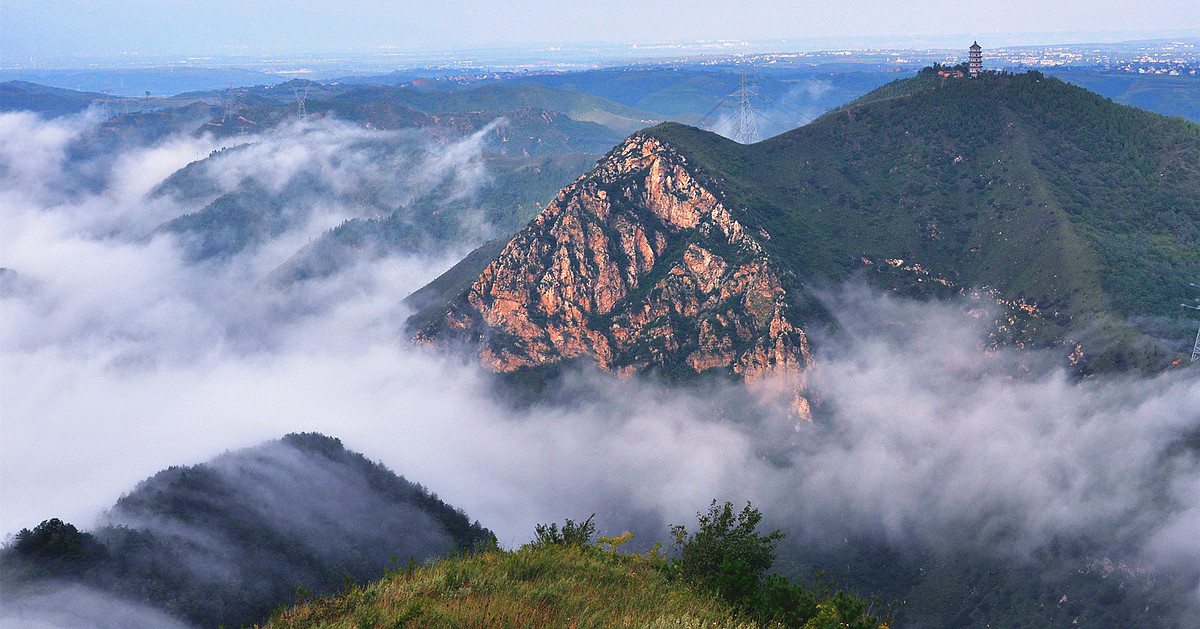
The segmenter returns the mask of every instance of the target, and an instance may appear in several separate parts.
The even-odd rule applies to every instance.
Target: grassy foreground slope
[[[274,615],[270,628],[405,627],[587,627],[730,628],[783,627],[802,629],[888,629],[886,624],[868,613],[867,602],[840,591],[832,594],[829,588],[812,589],[766,572],[774,561],[775,544],[784,536],[778,530],[762,536],[756,530],[762,515],[749,504],[738,514],[729,502],[719,507],[714,499],[707,514],[698,513],[699,527],[690,535],[684,526],[671,527],[678,556],[669,560],[658,554],[659,547],[643,555],[617,553],[633,534],[593,540],[594,527],[591,517],[579,524],[568,519],[561,532],[556,525],[537,527],[537,540],[515,551],[491,550],[443,560],[417,569],[412,561],[404,571],[391,571],[381,580],[365,587],[353,586],[340,596],[315,600]]]
[[[282,613],[268,625],[273,628],[444,627],[695,627],[750,628],[756,625],[738,619],[732,608],[715,596],[692,591],[679,582],[670,581],[650,558],[594,552],[578,547],[551,546],[543,548],[526,548],[512,552],[492,551],[463,558],[448,559],[410,571],[394,572],[369,586],[353,588],[341,596],[312,601]]]
[[[427,566],[391,572],[381,580],[362,587],[354,586],[342,595],[309,601],[276,615],[267,626],[273,629],[325,629],[374,627],[451,628],[525,627],[529,628],[600,627],[746,629],[792,626],[813,629],[859,626],[845,623],[842,607],[860,604],[848,596],[835,596],[817,604],[816,615],[801,625],[756,622],[714,593],[688,586],[684,581],[671,577],[662,558],[616,553],[591,548],[551,545],[508,551],[494,550],[460,558],[449,558]]]

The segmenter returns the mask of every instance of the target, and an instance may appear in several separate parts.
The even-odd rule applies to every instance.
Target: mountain
[[[103,93],[85,92],[47,86],[20,80],[13,80],[0,83],[0,111],[33,111],[50,117],[79,113],[96,103],[101,102],[107,97]]]
[[[415,87],[363,87],[339,96],[335,102],[342,105],[349,105],[370,102],[394,102],[422,112],[476,112],[493,113],[529,109],[562,113],[579,122],[591,122],[617,131],[632,132],[656,121],[652,114],[593,95],[543,85],[482,85],[465,89],[422,89]]]
[[[1036,72],[944,80],[928,70],[911,79],[889,84],[799,129],[750,146],[670,122],[636,134],[608,153],[595,170],[567,188],[450,302],[411,321],[418,341],[474,343],[485,366],[509,372],[585,356],[613,371],[654,369],[694,373],[712,370],[742,375],[807,364],[807,327],[824,316],[809,287],[861,275],[906,295],[948,295],[982,289],[1007,309],[997,324],[996,341],[1021,346],[1060,346],[1082,372],[1164,367],[1175,347],[1149,334],[1159,322],[1178,320],[1178,297],[1200,270],[1200,126],[1115,103]]]
[[[120,96],[142,98],[147,90],[155,96],[175,94],[188,90],[217,90],[232,85],[254,85],[269,84],[280,75],[238,68],[209,68],[190,66],[186,64],[172,64],[164,67],[126,68],[53,69],[49,70],[31,69],[7,69],[0,71],[0,77],[51,85],[72,90],[100,90]]]
[[[447,136],[468,134],[483,128],[499,117],[508,122],[494,132],[499,153],[511,155],[541,155],[570,152],[604,152],[628,133],[659,121],[663,118],[594,96],[537,85],[487,85],[464,88],[455,86],[424,89],[416,87],[358,86],[294,81],[270,87],[228,92],[227,110],[209,120],[203,130],[219,137],[265,131],[295,119],[298,98],[304,96],[304,110],[311,116],[329,116],[367,128],[386,130],[417,128],[442,130]]]
[[[721,106],[722,101],[737,90],[747,67],[710,62],[691,66],[684,64],[667,67],[628,67],[510,77],[509,82],[538,84],[593,95],[665,118],[691,124],[716,123],[721,116],[730,117],[733,108]],[[873,71],[851,70],[827,66],[779,68],[763,64],[750,68],[749,78],[753,81],[757,113],[756,122],[761,132],[781,132],[805,123],[832,108],[864,94],[895,77],[894,71],[877,70]]]
[[[181,168],[153,191],[151,197],[168,197],[193,210],[162,225],[158,231],[179,235],[192,261],[235,255],[311,220],[314,207],[334,205],[346,208],[347,220],[283,263],[272,278],[285,282],[331,275],[346,264],[389,254],[436,250],[463,242],[476,244],[520,228],[541,209],[540,204],[594,165],[597,158],[632,130],[653,122],[644,114],[597,97],[539,86],[489,86],[435,90],[410,87],[354,87],[296,81],[247,91],[222,107],[212,107],[195,132],[245,140]],[[293,175],[281,182],[262,165],[275,163],[268,155],[284,150],[304,150],[310,158],[296,162]],[[306,119],[297,117],[294,91],[307,90]],[[122,121],[166,115],[155,113],[113,118]]]
[[[328,230],[283,262],[272,274],[272,281],[284,283],[332,275],[345,266],[394,254],[428,253],[467,242],[477,243],[519,229],[541,210],[541,203],[594,165],[599,155],[583,153],[517,156],[485,152],[446,159],[445,154],[454,154],[454,144],[437,144],[424,134],[343,139],[337,162],[313,160],[300,166],[281,185],[270,172],[258,173],[246,166],[275,146],[299,145],[310,149],[315,141],[287,136],[258,145],[246,144],[217,151],[176,171],[151,192],[151,198],[166,197],[196,210],[160,225],[158,232],[177,234],[189,260],[200,261],[223,258],[255,248],[287,231],[304,225],[323,205],[339,205],[357,214]],[[483,138],[482,151],[496,148],[489,138]],[[327,174],[342,168],[341,179]]]
[[[252,179],[240,183],[236,189],[220,196],[200,210],[171,220],[160,227],[160,231],[179,234],[182,238],[187,257],[192,260],[202,260],[235,253],[258,244],[270,237],[277,236],[293,225],[298,218],[295,208],[300,207],[286,202],[299,196],[298,192],[288,195],[281,199]],[[301,188],[304,184],[297,182],[290,187]]]
[[[532,224],[514,238],[469,289],[456,298],[445,313],[420,331],[417,338],[431,340],[465,334],[484,343],[480,358],[495,371],[511,371],[584,355],[594,358],[603,368],[624,371],[656,366],[686,365],[696,372],[727,367],[738,373],[758,373],[774,367],[805,365],[808,348],[804,333],[796,327],[785,289],[784,269],[771,259],[762,244],[763,236],[746,228],[689,173],[681,156],[651,134],[639,134],[616,149],[590,174],[563,191]]]
[[[1130,105],[1171,116],[1179,116],[1196,123],[1200,123],[1200,76],[1191,75],[1147,74],[1107,71],[1098,69],[1068,67],[1047,68],[1047,73],[1070,83],[1098,93],[1122,104]]]
[[[425,253],[467,242],[477,242],[500,233],[510,235],[538,213],[544,201],[595,164],[598,154],[575,154],[523,157],[486,154],[478,160],[488,175],[488,181],[471,195],[456,195],[452,189],[453,181],[446,181],[412,200],[407,205],[375,218],[353,218],[326,232],[282,264],[272,275],[272,280],[282,284],[333,275],[344,266],[393,254]]]
[[[281,440],[222,455],[201,465],[169,468],[144,481],[118,501],[95,532],[83,532],[54,518],[31,530],[22,530],[0,554],[6,596],[42,589],[48,581],[76,583],[159,608],[188,622],[206,626],[241,626],[263,620],[276,607],[294,601],[297,587],[318,595],[342,589],[346,578],[361,581],[377,578],[398,561],[422,560],[458,549],[470,549],[494,539],[494,535],[423,488],[344,448],[339,440],[311,433],[287,435]]]

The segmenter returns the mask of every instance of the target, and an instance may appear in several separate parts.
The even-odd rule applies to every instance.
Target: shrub
[[[595,513],[582,522],[577,523],[568,518],[560,531],[556,522],[549,525],[538,524],[535,528],[536,537],[532,545],[537,548],[543,548],[551,545],[586,548],[592,546],[592,539],[595,532],[595,525],[593,521]]]
[[[773,563],[775,547],[783,535],[778,529],[764,535],[756,532],[763,515],[748,502],[741,512],[735,513],[732,504],[727,502],[720,506],[713,500],[707,513],[698,513],[698,529],[691,535],[682,524],[671,527],[676,555],[671,565],[684,580],[695,586],[713,592],[739,609],[745,616],[762,625],[806,629],[885,629],[888,624],[869,614],[866,602],[841,591],[831,593],[828,587],[813,591],[782,576],[766,574]]]
[[[707,514],[698,513],[699,528],[691,535],[683,525],[671,526],[671,532],[678,557],[673,562],[683,579],[700,587],[711,590],[734,604],[745,603],[758,589],[766,572],[773,565],[775,545],[784,535],[777,530],[764,535],[757,534],[756,529],[762,518],[762,514],[748,503],[740,513],[735,513],[732,504],[728,502],[719,507],[714,499]]]

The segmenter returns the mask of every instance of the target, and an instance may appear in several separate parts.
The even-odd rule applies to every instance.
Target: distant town
[[[997,48],[988,48],[984,40],[984,63],[988,68],[1012,70],[1068,66],[1115,72],[1183,76],[1200,76],[1200,40],[1175,42],[1136,42],[1112,44],[1061,45]],[[715,57],[706,62],[712,65],[739,63],[757,66],[775,64],[793,65],[840,63],[891,67],[904,70],[933,63],[952,64],[967,61],[967,47],[971,40],[967,40],[961,49],[880,49],[785,53],[770,53]],[[696,59],[689,59],[686,63],[695,64]]]
[[[871,47],[867,41],[860,46],[803,52],[785,52],[802,48],[801,42],[783,40],[766,42],[720,41],[607,44],[580,44],[572,46],[536,46],[447,51],[413,52],[382,50],[325,55],[288,55],[230,51],[210,55],[179,58],[150,58],[132,53],[113,59],[61,59],[36,63],[31,60],[0,59],[0,79],[19,78],[22,71],[59,69],[214,68],[240,68],[289,77],[330,78],[351,73],[368,74],[414,68],[437,68],[504,73],[577,71],[609,66],[754,66],[758,68],[827,65],[844,65],[873,70],[908,71],[936,63],[956,64],[967,60],[967,47],[976,39],[985,49],[983,63],[987,68],[1012,70],[1066,66],[1121,73],[1187,76],[1200,76],[1200,37],[1094,44],[1060,44],[996,47],[983,36],[965,35],[961,47]]]

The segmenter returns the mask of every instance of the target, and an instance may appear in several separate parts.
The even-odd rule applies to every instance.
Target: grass
[[[267,627],[278,629],[390,628],[560,627],[735,628],[749,629],[758,625],[740,618],[729,605],[710,595],[698,592],[671,578],[662,569],[663,559],[652,556],[619,554],[590,548],[549,546],[540,548],[527,547],[513,551],[493,550],[463,557],[446,559],[421,567],[392,571],[380,581],[361,587],[353,586],[342,595],[310,601],[276,615]]]

